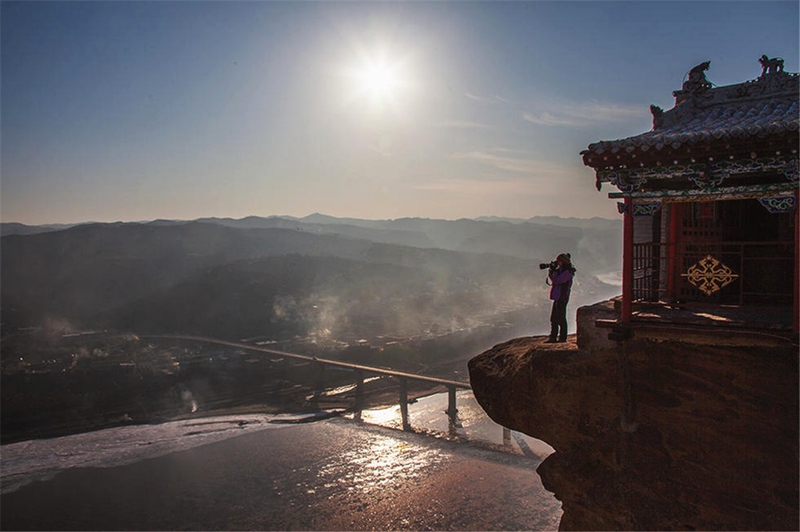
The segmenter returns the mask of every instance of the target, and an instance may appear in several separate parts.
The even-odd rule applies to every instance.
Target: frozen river
[[[430,396],[410,405],[410,420],[416,434],[389,428],[400,424],[398,409],[393,408],[365,411],[363,425],[341,417],[307,423],[275,423],[294,419],[289,416],[244,415],[200,418],[152,425],[122,427],[59,438],[14,443],[2,447],[2,529],[59,530],[184,530],[508,530],[517,529],[556,530],[561,516],[560,503],[544,489],[535,469],[550,450],[545,444],[515,434],[504,452],[496,449],[503,443],[503,429],[486,419],[467,391],[457,396],[461,424],[455,441],[425,433],[447,433],[447,394]]]
[[[504,446],[507,452],[524,454],[542,460],[555,450],[542,441],[514,431],[510,432],[510,440],[504,440],[503,428],[491,420],[477,403],[471,390],[461,390],[456,393],[459,425],[454,434],[461,441],[490,444],[494,446]],[[414,429],[441,435],[450,435],[446,412],[448,405],[448,394],[442,393],[421,398],[415,403],[409,405],[410,424]],[[398,429],[402,427],[399,405],[389,407],[364,411],[361,418],[364,422]]]
[[[446,394],[421,399],[410,407],[411,423],[418,434],[387,428],[398,424],[390,408],[365,412],[363,425],[342,417],[299,424],[272,422],[289,420],[289,416],[246,415],[202,418],[152,425],[128,426],[59,438],[14,443],[2,447],[2,530],[557,530],[561,515],[561,504],[543,487],[535,469],[549,449],[531,439],[528,452],[523,455],[517,437],[505,453],[476,443],[502,443],[502,429],[478,415],[479,410],[464,393],[457,398],[463,426],[456,442],[419,432],[447,430]]]
[[[134,425],[113,428],[56,438],[18,442],[0,447],[0,488],[3,493],[9,493],[34,480],[44,480],[63,470],[82,467],[94,467],[105,468],[125,465],[263,430],[280,430],[298,422],[316,419],[313,415],[267,414],[245,414],[229,416],[213,416],[149,425]],[[522,454],[540,461],[554,451],[547,443],[512,431],[510,440],[504,440],[503,428],[489,419],[477,403],[470,390],[457,391],[457,402],[459,425],[454,434],[449,432],[447,414],[448,398],[446,392],[421,398],[409,405],[409,417],[412,427],[417,431],[443,437],[455,435],[459,441],[505,447],[506,452]],[[401,428],[400,407],[396,405],[383,408],[366,410],[362,414],[362,421],[367,424],[397,429]]]

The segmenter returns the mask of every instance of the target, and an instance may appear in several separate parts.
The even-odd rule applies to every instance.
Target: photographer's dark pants
[[[556,339],[562,342],[566,341],[567,335],[567,320],[566,315],[567,301],[553,301],[553,304],[550,318],[551,326],[550,339]]]

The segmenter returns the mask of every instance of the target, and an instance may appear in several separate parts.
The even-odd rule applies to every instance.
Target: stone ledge
[[[702,345],[674,340],[658,341],[633,337],[613,349],[582,349],[570,344],[542,344],[543,338],[527,337],[500,344],[468,361],[470,379],[476,399],[491,418],[501,425],[544,441],[557,450],[537,468],[545,486],[563,503],[562,530],[665,530],[683,529],[752,530],[797,530],[800,525],[798,486],[798,371],[796,347],[785,346]]]

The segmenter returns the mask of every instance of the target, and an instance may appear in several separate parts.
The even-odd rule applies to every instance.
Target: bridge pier
[[[511,432],[509,428],[503,427],[503,444],[506,448],[511,446]]]
[[[354,408],[354,420],[358,422],[362,422],[362,413],[364,402],[364,371],[359,369],[355,371],[356,379],[355,405]]]
[[[288,382],[288,374],[291,368],[296,368],[310,366],[310,371],[302,370],[302,384],[308,384],[313,391],[310,401],[315,408],[319,408],[319,399],[325,391],[325,368],[329,366],[341,369],[356,370],[356,390],[355,419],[360,420],[364,405],[364,374],[373,374],[392,377],[398,379],[400,384],[400,406],[403,431],[413,431],[409,421],[408,404],[408,380],[421,381],[446,386],[448,390],[448,410],[446,411],[452,430],[459,426],[456,404],[456,389],[470,389],[470,385],[466,383],[406,373],[384,368],[366,366],[325,359],[240,343],[203,337],[184,335],[140,335],[140,338],[156,338],[172,340],[176,342],[186,341],[207,343],[281,357],[277,359],[270,359],[271,363],[277,367],[277,375],[280,381],[279,389]],[[281,402],[286,400],[281,393]]]
[[[404,377],[400,377],[400,398],[399,396],[402,425],[402,430],[406,431],[410,431],[412,430],[410,425],[408,411],[408,388],[407,379]]]
[[[290,366],[289,359],[284,357],[276,359],[269,359],[276,369],[276,379],[278,382],[278,395],[280,407],[284,408],[288,400],[285,393],[282,393],[288,382],[288,370]]]
[[[314,365],[316,366],[317,374],[317,378],[315,386],[315,390],[313,394],[311,402],[314,408],[318,408],[319,402],[319,398],[323,393],[325,389],[324,386],[326,364],[316,361],[315,361]]]
[[[445,412],[448,417],[448,427],[450,436],[455,436],[455,432],[456,428],[460,428],[461,425],[458,420],[458,410],[456,406],[456,390],[455,386],[448,386],[448,408]]]

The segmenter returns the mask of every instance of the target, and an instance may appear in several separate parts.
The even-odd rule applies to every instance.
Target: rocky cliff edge
[[[678,331],[672,339],[637,337],[618,342],[581,341],[581,323],[577,344],[573,337],[567,344],[544,344],[544,337],[519,338],[496,346],[469,361],[470,379],[476,398],[493,421],[546,442],[557,450],[537,468],[545,487],[564,504],[560,530],[798,530],[798,349],[785,341],[782,345],[723,345],[713,342],[682,341]]]

